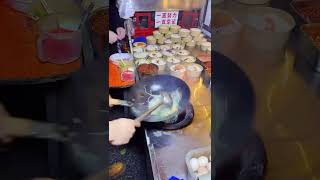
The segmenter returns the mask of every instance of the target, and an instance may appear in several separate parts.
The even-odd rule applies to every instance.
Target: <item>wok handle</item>
[[[142,121],[149,115],[154,111],[165,102],[163,100],[156,105],[141,115],[134,120],[137,121],[141,122]]]
[[[132,103],[124,100],[116,99],[115,99],[110,96],[109,97],[109,106],[111,107],[115,105],[126,106],[131,107],[132,105]]]

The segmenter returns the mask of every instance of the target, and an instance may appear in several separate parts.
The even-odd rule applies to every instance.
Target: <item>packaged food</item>
[[[190,30],[186,29],[180,29],[179,31],[179,35],[182,37],[186,37],[190,35]]]
[[[171,33],[178,33],[181,27],[178,25],[171,25],[170,28]]]
[[[147,39],[147,43],[151,45],[155,45],[157,41],[157,39],[153,36],[147,36],[146,39]]]
[[[160,25],[159,28],[159,32],[163,34],[167,34],[165,33],[169,32],[169,26],[167,25]]]

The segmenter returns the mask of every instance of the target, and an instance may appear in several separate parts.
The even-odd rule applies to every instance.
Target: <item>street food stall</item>
[[[125,105],[132,104],[124,110],[134,118],[144,121],[143,123],[145,140],[150,158],[153,179],[157,180],[168,179],[197,179],[201,176],[205,179],[211,179],[211,55],[211,1],[200,0],[196,1],[187,0],[181,1],[171,1],[163,0],[142,2],[136,0],[132,0],[130,8],[134,11],[124,23],[128,37],[125,42],[118,43],[116,52],[110,52],[109,63],[109,85],[110,91],[123,88]],[[139,118],[149,109],[154,110],[142,119]],[[123,10],[120,4],[119,11],[121,17]]]

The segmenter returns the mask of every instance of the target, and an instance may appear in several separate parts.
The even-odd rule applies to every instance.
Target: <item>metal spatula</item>
[[[171,97],[166,93],[162,93],[163,98],[162,99],[160,102],[150,109],[135,119],[135,121],[139,121],[140,122],[142,121],[158,108],[162,105],[165,104],[170,104],[172,101]]]

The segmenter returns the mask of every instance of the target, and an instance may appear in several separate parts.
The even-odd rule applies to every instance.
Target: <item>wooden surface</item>
[[[1,41],[0,46],[0,82],[14,82],[25,81],[29,82],[35,80],[38,82],[43,82],[45,81],[63,77],[79,69],[81,64],[80,59],[71,63],[63,65],[58,65],[40,62],[37,56],[37,50],[36,46],[37,34],[36,26],[34,22],[23,14],[15,11],[2,3],[0,3],[0,20],[1,24],[0,33],[0,37]]]

